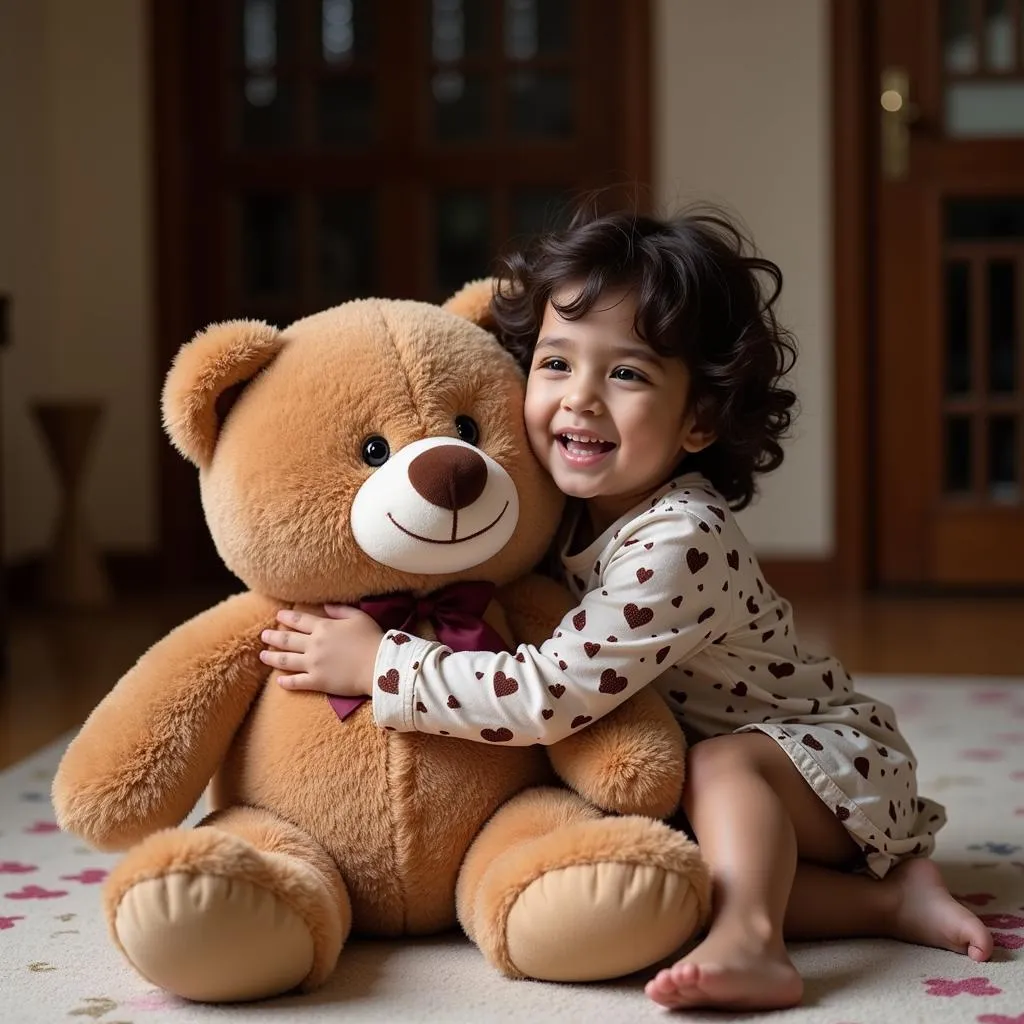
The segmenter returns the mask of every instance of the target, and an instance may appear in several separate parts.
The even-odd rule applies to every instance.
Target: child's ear
[[[711,419],[708,408],[703,403],[699,403],[687,412],[683,427],[682,448],[690,454],[695,454],[703,450],[713,443],[717,437],[716,433],[710,424]]]
[[[284,338],[278,329],[260,321],[239,320],[211,325],[180,348],[165,382],[162,399],[163,422],[171,441],[183,456],[200,468],[207,466],[213,454],[220,429],[230,409],[246,385],[273,360],[284,344]]]
[[[714,432],[709,432],[694,430],[689,432],[684,436],[683,443],[684,450],[691,454],[695,454],[703,450],[713,443],[716,439]]]

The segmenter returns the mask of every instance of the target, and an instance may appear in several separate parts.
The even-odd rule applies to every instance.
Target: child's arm
[[[523,644],[513,653],[452,652],[446,646],[390,630],[380,643],[372,676],[374,716],[379,725],[401,731],[418,731],[510,745],[553,744],[606,714],[668,668],[712,642],[731,618],[732,595],[725,586],[730,572],[719,540],[690,515],[654,515],[641,521],[603,569],[601,584],[564,618],[554,636],[539,647]]]

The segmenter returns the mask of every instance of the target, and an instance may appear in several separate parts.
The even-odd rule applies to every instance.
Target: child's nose
[[[597,414],[601,411],[602,405],[599,393],[596,388],[582,385],[578,385],[567,391],[563,397],[563,408],[569,411],[577,413]]]

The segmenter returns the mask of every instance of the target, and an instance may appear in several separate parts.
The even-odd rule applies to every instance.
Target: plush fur
[[[247,320],[213,326],[182,349],[165,383],[164,420],[172,442],[198,467],[205,513],[217,550],[248,589],[181,625],[144,654],[93,712],[61,762],[52,793],[61,825],[101,849],[128,851],[105,885],[105,910],[116,944],[148,980],[186,998],[219,1001],[250,999],[321,984],[334,969],[349,932],[387,936],[434,933],[460,922],[491,963],[508,975],[581,980],[627,973],[668,955],[701,924],[708,907],[707,871],[692,842],[653,819],[673,812],[682,787],[684,746],[677,725],[654,693],[644,693],[580,734],[549,749],[500,746],[379,730],[367,704],[342,721],[323,694],[287,692],[275,683],[259,660],[260,635],[282,605],[356,601],[361,596],[403,590],[425,593],[457,580],[489,580],[501,588],[484,617],[512,643],[544,641],[571,603],[563,589],[528,573],[550,545],[563,499],[531,454],[522,422],[523,382],[518,368],[487,330],[490,284],[479,281],[442,307],[404,301],[358,300],[303,319],[283,331]],[[420,552],[378,530],[384,496],[430,525],[441,515],[420,463],[419,488],[402,460],[422,450],[453,474],[459,459],[487,463],[483,492],[458,513],[492,523],[457,543],[424,545]],[[208,786],[213,813],[192,831],[177,827]],[[363,460],[363,442],[374,435],[388,440],[391,460],[379,467]],[[481,428],[476,449],[457,441],[456,417],[469,415]]]

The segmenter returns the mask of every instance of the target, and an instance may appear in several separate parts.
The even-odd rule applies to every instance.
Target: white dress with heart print
[[[758,730],[775,740],[864,851],[866,868],[879,878],[904,857],[930,854],[945,816],[941,806],[916,794],[916,763],[889,707],[853,691],[849,677],[837,659],[806,654],[799,648],[789,605],[765,582],[754,554],[727,505],[702,476],[691,474],[673,479],[643,504],[623,516],[582,552],[561,554],[567,582],[580,602],[543,646],[520,645],[514,653],[453,652],[443,645],[390,630],[381,643],[376,663],[373,702],[374,717],[381,727],[508,744],[553,743],[602,716],[648,683],[658,687],[691,741],[722,734]]]

